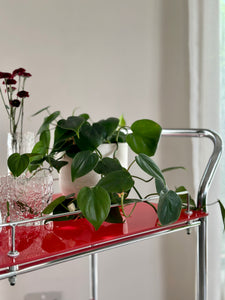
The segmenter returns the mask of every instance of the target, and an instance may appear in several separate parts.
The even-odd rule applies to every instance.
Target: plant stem
[[[101,152],[96,148],[95,150],[98,155],[99,155],[100,159],[102,159],[103,158]]]
[[[29,180],[35,176],[38,172],[45,170],[49,171],[51,174],[51,167],[47,168],[41,167],[43,168],[39,168],[34,172],[32,174],[29,178]]]
[[[157,214],[157,209],[155,207],[151,202],[146,201],[143,203],[145,203],[151,206],[155,211]],[[143,198],[135,187],[134,185],[133,187],[135,191],[139,197],[140,199],[144,199]],[[145,197],[146,198],[148,195]]]
[[[117,158],[116,157],[116,153],[118,150],[118,141],[116,141],[116,148],[113,153],[113,159]]]
[[[25,85],[26,77],[23,77],[23,81],[22,90],[24,90]],[[20,79],[20,76],[19,77]]]
[[[149,194],[144,197],[145,199],[151,196],[157,196],[159,194],[157,193],[153,193]]]
[[[8,86],[6,82],[6,81],[5,79],[6,91],[8,99],[9,102],[10,99],[10,94],[9,96]]]
[[[21,128],[20,127],[21,135],[21,140],[23,137],[23,125],[24,111],[24,99],[22,99],[21,104],[21,112],[22,110],[21,115],[21,124],[20,122],[21,126],[20,124]]]
[[[122,193],[120,194],[121,200],[121,208],[124,216],[127,218],[131,216],[137,204],[137,203],[134,204],[132,209],[130,213],[127,215],[126,214],[124,210],[124,193]]]
[[[135,163],[135,160],[133,160],[128,167],[127,171],[129,171],[129,170],[134,163]]]
[[[209,206],[214,205],[219,202],[218,201],[217,199],[217,201],[210,203],[209,203],[205,206]]]
[[[18,89],[18,93],[20,90],[21,78],[19,75]]]
[[[137,194],[139,198],[139,199],[143,199],[143,198],[135,186],[133,186],[133,188]]]
[[[21,118],[22,110],[23,103],[23,99],[22,99],[19,112],[16,124],[16,128],[17,127],[20,119]]]
[[[140,177],[133,175],[131,175],[132,177],[138,179],[147,183],[153,180],[155,178],[153,177],[149,178],[151,179],[146,180]]]
[[[9,114],[7,107],[6,109],[7,106],[5,102],[4,97],[2,91],[0,86],[0,92],[3,103],[7,113],[10,118],[10,112]]]

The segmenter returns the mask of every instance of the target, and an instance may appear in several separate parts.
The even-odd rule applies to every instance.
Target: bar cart
[[[154,200],[152,199],[143,199],[143,202],[138,203],[131,217],[124,223],[115,224],[103,223],[99,230],[95,231],[91,225],[84,219],[56,222],[51,222],[46,225],[35,226],[26,224],[32,222],[29,220],[0,224],[0,279],[4,279],[8,278],[11,285],[15,284],[18,275],[86,256],[90,256],[90,300],[98,300],[98,265],[97,256],[99,252],[109,250],[119,246],[126,245],[147,239],[168,234],[172,232],[193,228],[198,228],[197,288],[197,300],[207,300],[207,217],[208,215],[205,209],[205,205],[208,191],[220,158],[222,150],[222,142],[219,136],[213,131],[202,129],[165,129],[161,132],[163,137],[172,137],[209,138],[212,142],[214,147],[200,182],[197,198],[197,204],[198,210],[190,211],[189,198],[187,195],[187,209],[182,210],[180,217],[175,223],[165,226],[159,226],[156,212],[148,205],[144,202]],[[35,222],[43,221],[49,218],[57,218],[75,213],[64,214],[35,218]]]

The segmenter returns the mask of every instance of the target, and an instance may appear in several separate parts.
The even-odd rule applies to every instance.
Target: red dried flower
[[[4,84],[11,85],[12,84],[16,84],[17,82],[15,79],[10,78],[6,79],[3,83]]]
[[[17,99],[13,100],[10,100],[9,102],[12,107],[19,107],[21,102]]]
[[[11,134],[15,134],[19,131],[22,131],[23,126],[23,122],[24,106],[25,105],[24,100],[25,98],[29,97],[28,91],[25,91],[25,83],[27,78],[33,76],[23,68],[17,68],[12,73],[4,72],[0,72],[0,80],[0,85],[3,84],[5,85],[5,92],[3,95],[3,87],[0,86],[0,97],[6,110],[9,117],[10,126],[10,130]],[[20,81],[18,85],[15,79],[17,75]],[[21,85],[23,90],[20,90]],[[8,106],[5,104],[8,103]],[[7,107],[10,106],[10,110],[9,107]]]
[[[23,90],[17,93],[18,98],[19,97],[22,98],[29,97],[29,93],[26,91]]]
[[[12,86],[8,87],[7,86],[7,90],[6,88],[5,91],[6,93],[8,89],[8,92],[11,92],[12,90],[12,92],[16,90],[16,87]]]
[[[13,75],[11,73],[5,72],[0,72],[0,79],[3,78],[9,78]]]
[[[24,74],[26,70],[23,68],[17,68],[19,69],[15,69],[12,74],[13,77],[17,75],[21,76],[22,75]]]
[[[27,77],[27,78],[32,76],[30,73],[26,72],[25,71],[22,75],[23,77]]]

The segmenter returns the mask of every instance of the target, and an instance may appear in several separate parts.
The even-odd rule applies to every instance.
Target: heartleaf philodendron
[[[97,230],[104,220],[116,222],[121,222],[120,211],[118,208],[110,211],[111,204],[121,204],[122,209],[128,202],[128,196],[131,190],[135,191],[139,199],[143,199],[136,185],[136,179],[140,179],[144,181],[149,182],[154,179],[157,194],[160,196],[159,201],[158,213],[159,219],[162,224],[168,224],[175,221],[180,216],[181,200],[177,194],[168,188],[163,173],[169,171],[182,167],[174,167],[161,170],[151,158],[155,153],[160,139],[162,128],[158,123],[148,119],[141,119],[136,121],[129,127],[126,123],[123,116],[119,118],[110,117],[96,122],[92,122],[88,114],[81,114],[75,117],[74,112],[68,118],[57,120],[60,113],[57,111],[45,118],[38,132],[40,138],[32,152],[37,156],[30,160],[30,170],[36,169],[41,165],[48,163],[50,167],[50,170],[55,169],[60,173],[60,169],[64,168],[68,157],[73,161],[69,165],[72,182],[92,172],[98,173],[101,178],[94,187],[84,187],[79,192],[74,190],[76,195],[74,202],[81,211],[82,214]],[[118,153],[118,144],[126,142],[129,147],[136,155],[135,159],[126,170],[116,158]],[[144,171],[150,178],[146,180],[132,174],[130,169],[134,162]],[[111,144],[115,145],[115,151],[111,157],[103,155],[101,148],[102,144]],[[60,203],[63,199],[60,200],[48,208],[48,212],[53,208],[53,213],[62,212],[64,203]],[[52,128],[54,136],[53,146],[50,148],[50,124]],[[18,160],[25,161],[25,156],[22,160],[19,156]],[[19,171],[15,171],[14,174],[19,174]],[[36,152],[40,152],[38,157]],[[65,162],[63,159],[65,155]]]
[[[158,179],[162,181],[164,185],[166,184],[165,181],[165,179],[161,171],[154,161],[148,156],[146,154],[140,153],[139,155],[135,157],[135,159],[140,168],[144,171],[151,176],[156,179]]]
[[[127,139],[126,139],[128,144],[133,151],[138,154],[143,153],[149,156],[153,156],[155,154],[161,133],[162,129],[160,125],[155,122],[151,120],[146,119],[142,119],[142,120],[135,121],[131,126],[132,133],[127,135]]]
[[[8,159],[8,165],[9,169],[15,178],[21,175],[27,168],[29,164],[29,157],[25,154],[21,155],[17,153],[13,153]]]
[[[79,152],[74,156],[71,167],[71,176],[73,182],[75,179],[85,175],[95,168],[98,162],[98,155],[95,153],[93,153],[89,150],[85,150],[87,151],[83,151]]]
[[[127,170],[116,170],[118,171],[113,171],[110,173],[109,173],[98,182],[97,185],[102,187],[106,190],[111,193],[120,193],[128,191],[132,188],[134,184],[134,180],[133,180],[131,175],[130,174]]]
[[[105,189],[99,186],[97,186],[92,188],[86,187],[82,188],[78,194],[77,199],[78,205],[84,217],[95,227],[96,231],[107,217],[109,213],[110,209],[111,200],[109,195]]]
[[[162,225],[165,225],[170,224],[174,222],[179,218],[182,206],[182,202],[179,196],[174,191],[170,190],[169,191],[165,193],[161,193],[160,196],[158,206],[158,218]]]

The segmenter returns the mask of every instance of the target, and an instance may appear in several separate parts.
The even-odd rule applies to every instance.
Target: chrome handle
[[[207,129],[163,129],[162,132],[162,136],[186,137],[209,138],[213,143],[214,148],[206,166],[201,179],[200,182],[198,190],[197,203],[198,208],[205,208],[206,201],[206,197],[214,175],[218,165],[222,152],[222,140],[219,135],[215,132]]]

